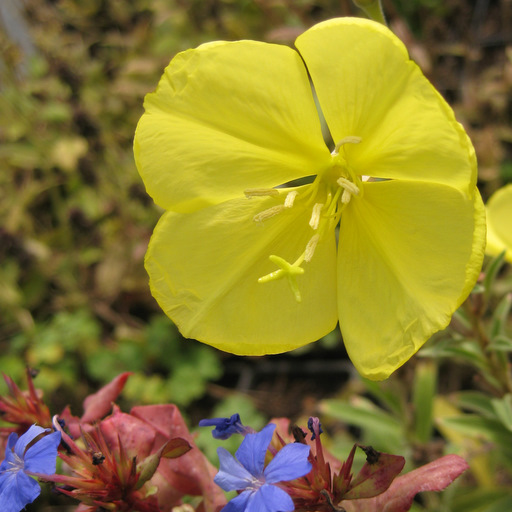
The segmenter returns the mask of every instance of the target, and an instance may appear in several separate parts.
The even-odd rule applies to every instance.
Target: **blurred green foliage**
[[[115,338],[106,343],[100,342],[101,326],[97,319],[86,309],[80,309],[73,312],[64,311],[56,313],[50,321],[36,325],[29,333],[20,333],[12,337],[8,353],[0,356],[0,366],[3,372],[21,382],[24,371],[24,363],[40,370],[36,384],[48,394],[66,388],[81,396],[89,391],[85,384],[89,381],[100,384],[105,384],[124,371],[134,372],[124,391],[124,397],[134,403],[159,403],[172,402],[183,407],[204,395],[207,381],[219,378],[222,372],[220,362],[214,351],[208,347],[182,340],[173,324],[164,316],[154,316],[143,329],[122,329]],[[6,391],[2,382],[2,392]],[[70,400],[69,392],[65,396]]]

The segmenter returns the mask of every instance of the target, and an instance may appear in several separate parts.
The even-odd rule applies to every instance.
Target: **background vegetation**
[[[292,45],[296,36],[314,23],[336,16],[363,15],[347,0],[24,0],[2,0],[0,10],[0,370],[22,383],[25,364],[40,370],[36,383],[55,412],[68,404],[79,415],[83,398],[122,371],[134,371],[122,396],[129,403],[177,402],[193,426],[200,417],[238,413],[255,428],[272,416],[306,417],[311,414],[320,415],[332,439],[332,450],[343,459],[355,437],[379,449],[407,455],[410,469],[450,450],[466,457],[473,468],[460,483],[442,496],[424,496],[417,509],[500,512],[512,509],[512,394],[508,356],[512,345],[509,313],[512,287],[511,270],[499,259],[486,263],[487,276],[446,332],[435,337],[418,356],[382,385],[364,382],[353,372],[337,331],[320,342],[288,355],[263,358],[235,358],[182,338],[151,297],[142,261],[151,232],[161,213],[146,194],[133,162],[132,141],[145,93],[153,91],[165,66],[177,52],[210,40],[255,39]],[[474,142],[479,162],[479,185],[485,201],[497,188],[512,181],[512,2],[505,0],[383,0],[391,28],[406,43],[413,58],[455,110]],[[198,440],[211,452],[205,432]],[[45,503],[37,502],[29,510],[43,510]],[[473,489],[465,498],[459,489]]]

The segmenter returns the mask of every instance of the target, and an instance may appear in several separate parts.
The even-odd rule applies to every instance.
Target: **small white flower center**
[[[254,477],[252,481],[246,489],[256,491],[262,486],[266,483],[265,477],[262,475],[259,477]]]
[[[6,471],[16,473],[23,470],[24,468],[24,460],[17,455],[16,452],[13,452],[14,461],[8,461]]]

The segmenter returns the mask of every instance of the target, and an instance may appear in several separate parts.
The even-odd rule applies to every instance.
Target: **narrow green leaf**
[[[458,407],[478,414],[486,418],[495,420],[497,419],[496,412],[489,398],[489,395],[478,391],[463,391],[457,394],[457,403]]]
[[[416,368],[413,392],[413,401],[415,417],[414,429],[417,440],[422,443],[427,443],[431,438],[433,423],[433,402],[437,386],[437,368],[433,361],[421,361]]]
[[[458,309],[457,309],[454,314],[452,318],[454,320],[461,325],[466,329],[470,331],[472,331],[473,327],[471,322],[469,318],[468,317],[467,313],[462,307]]]
[[[512,339],[506,336],[502,335],[497,335],[493,340],[486,349],[501,352],[512,352]]]
[[[506,429],[498,419],[494,420],[481,417],[475,414],[466,414],[468,415],[439,419],[438,421],[448,428],[452,428],[460,433],[473,438],[485,440],[494,444],[496,453],[502,457],[502,461],[510,466],[512,463],[512,432]]]
[[[496,308],[492,317],[490,332],[490,337],[492,342],[497,336],[504,334],[504,326],[506,325],[512,305],[512,294],[506,294],[502,299]]]
[[[505,260],[505,251],[504,251],[492,259],[487,266],[485,271],[485,275],[482,283],[485,289],[484,297],[487,304],[492,288],[497,275],[500,269],[503,265]]]
[[[503,398],[499,399],[491,399],[492,406],[499,420],[505,428],[512,432],[512,394],[506,394]]]
[[[322,414],[329,415],[348,424],[361,428],[365,434],[364,439],[370,441],[377,449],[382,451],[399,453],[403,448],[405,439],[403,423],[375,405],[370,401],[362,397],[357,397],[350,402],[336,399],[321,401],[320,408]]]
[[[488,489],[478,488],[472,491],[466,488],[463,493],[454,498],[452,505],[451,512],[488,512],[494,510],[500,512],[512,510],[512,507],[496,508],[508,503],[512,498],[512,494],[510,490],[506,489]]]
[[[402,417],[404,413],[404,403],[405,401],[402,396],[401,390],[389,380],[385,383],[377,381],[371,381],[367,379],[362,379],[369,393],[380,403],[387,407],[395,416]]]
[[[423,349],[420,353],[423,356],[435,358],[457,358],[482,370],[488,370],[488,363],[479,344],[474,339],[454,338],[445,338],[434,345]]]

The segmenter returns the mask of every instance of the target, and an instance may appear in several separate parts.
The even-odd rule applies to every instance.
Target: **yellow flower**
[[[512,263],[512,183],[498,190],[492,195],[487,204],[487,243],[486,252],[490,255],[496,256],[505,250],[505,259]]]
[[[145,98],[145,112],[138,125],[134,142],[136,162],[149,194],[166,211],[156,227],[145,258],[152,294],[185,336],[242,356],[285,352],[317,340],[335,328],[338,319],[349,356],[361,374],[372,379],[383,379],[410,358],[432,334],[447,325],[451,316],[471,290],[481,267],[485,237],[484,208],[476,187],[476,162],[472,145],[447,104],[409,58],[404,45],[385,27],[369,20],[346,18],[319,23],[296,39],[297,51],[284,46],[248,41],[210,43],[177,55],[167,68],[156,91]],[[327,127],[333,142],[329,148],[322,134],[322,124]]]

